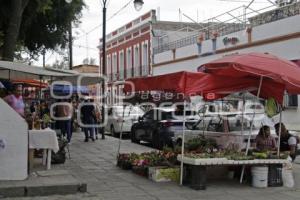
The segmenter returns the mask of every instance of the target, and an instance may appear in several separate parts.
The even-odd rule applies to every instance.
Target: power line
[[[134,0],[131,0],[123,6],[116,12],[110,17],[105,21],[107,22],[116,16],[122,11],[130,5],[130,3]],[[84,36],[89,34],[102,26],[102,23],[98,25],[93,28],[89,31],[85,33],[85,34],[78,37],[76,38],[78,39],[83,37]]]
[[[77,45],[72,45],[75,47],[80,48],[84,48],[96,51],[100,51],[96,48],[90,47],[89,46]]]

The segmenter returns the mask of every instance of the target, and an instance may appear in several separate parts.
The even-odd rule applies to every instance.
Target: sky
[[[107,27],[106,32],[107,34],[149,11],[152,9],[156,10],[160,9],[159,20],[168,21],[182,21],[191,22],[191,20],[179,14],[179,10],[194,20],[200,22],[206,19],[211,18],[220,14],[241,6],[246,5],[251,1],[249,0],[144,0],[143,8],[139,11],[134,10],[133,0],[108,0],[107,7],[107,19],[112,18],[106,22]],[[97,65],[99,62],[99,57],[97,48],[99,39],[102,37],[102,26],[100,26],[102,21],[102,0],[84,0],[87,6],[83,11],[80,25],[77,27],[73,27],[73,35],[74,39],[73,44],[73,65],[77,65],[82,64],[82,62],[86,57],[96,59]],[[56,60],[60,60],[63,58],[54,52],[46,52],[46,65],[52,65]],[[251,7],[252,8],[257,9],[271,5],[268,0],[255,0]],[[39,61],[34,63],[37,65],[42,65],[42,59],[39,59]],[[127,3],[127,7],[123,8]],[[117,12],[122,8],[121,12]],[[243,12],[241,10],[237,12]]]

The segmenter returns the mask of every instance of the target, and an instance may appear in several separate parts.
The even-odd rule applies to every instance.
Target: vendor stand
[[[288,61],[270,55],[253,53],[245,56],[249,57],[237,56],[229,56],[224,58],[219,61],[209,63],[204,65],[207,69],[207,72],[212,73],[212,75],[205,73],[198,73],[180,72],[152,77],[131,79],[127,80],[132,83],[134,87],[130,88],[130,84],[125,84],[124,92],[128,92],[151,91],[153,90],[182,93],[187,97],[191,95],[201,95],[205,99],[213,100],[227,95],[234,92],[243,91],[250,91],[260,97],[267,99],[271,97],[275,99],[280,104],[282,104],[285,89],[290,93],[300,93],[300,70],[298,66]],[[229,165],[247,165],[278,164],[283,164],[287,162],[286,160],[277,159],[275,160],[231,161],[224,161],[220,164]],[[183,124],[182,143],[182,151],[178,158],[181,162],[181,173],[180,184],[183,184],[183,166],[186,161],[184,152],[185,138],[185,124]],[[246,157],[248,152],[251,133],[251,128],[250,131],[246,153]],[[184,112],[185,114],[186,101],[184,99]],[[255,116],[255,110],[254,108],[253,119]],[[277,156],[279,159],[279,149]],[[194,172],[199,174],[201,172]]]
[[[2,115],[0,126],[1,147],[3,148],[0,153],[1,164],[0,171],[0,180],[22,180],[27,177],[28,169],[28,150],[36,147],[36,144],[31,146],[29,141],[34,138],[29,136],[34,133],[29,134],[28,127],[24,119],[19,116],[14,115],[19,115],[4,102],[1,100],[0,105],[0,113],[7,113],[6,115]],[[61,71],[45,68],[32,66],[20,63],[4,61],[0,61],[0,78],[5,79],[10,81],[15,80],[27,80],[39,80],[39,86],[43,85],[41,81],[69,81],[75,85],[85,85],[99,83],[101,80],[98,74],[90,74],[82,75],[79,73],[71,70],[67,71]],[[42,149],[51,149],[50,147],[45,145],[45,147],[38,145],[37,146]],[[55,151],[56,147],[51,148]]]

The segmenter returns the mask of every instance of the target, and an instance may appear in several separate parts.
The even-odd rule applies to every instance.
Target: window
[[[131,78],[132,76],[132,66],[133,68],[132,63],[132,53],[131,48],[128,48],[127,50],[126,63],[127,61],[126,66],[126,76],[127,78]]]
[[[114,81],[117,80],[117,76],[116,76],[118,71],[117,66],[118,68],[117,63],[117,54],[115,53],[113,54],[112,67],[112,78],[113,76],[112,80]]]
[[[124,70],[125,72],[124,65],[124,52],[122,51],[120,51],[119,56],[119,79],[122,80],[124,79]]]
[[[288,106],[291,107],[298,107],[298,96],[296,95],[289,95],[288,98]]]
[[[106,70],[106,74],[109,80],[111,81],[111,73],[112,75],[111,68],[111,56],[109,56],[111,55],[107,56],[107,61],[106,66],[107,66]]]
[[[154,110],[151,110],[147,112],[143,117],[144,120],[149,120],[147,121],[151,120],[154,120]]]
[[[216,132],[224,132],[224,126],[222,118],[216,117],[212,117],[208,122],[207,127],[207,131]]]
[[[134,52],[134,76],[140,76],[140,57],[138,44],[136,47],[135,45]]]
[[[142,46],[142,75],[144,76],[148,75],[148,68],[149,70],[148,61],[148,42],[145,42]]]
[[[215,51],[216,51],[217,45],[217,39],[212,39],[212,50]]]

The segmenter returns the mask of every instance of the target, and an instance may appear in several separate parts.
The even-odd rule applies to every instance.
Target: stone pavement
[[[212,200],[222,200],[226,199],[231,200],[250,200],[254,199],[259,200],[295,200],[300,198],[300,187],[299,183],[295,189],[291,189],[280,187],[276,188],[256,189],[244,184],[241,185],[236,182],[223,181],[209,182],[206,191],[196,191],[186,187],[182,187],[175,183],[155,183],[147,179],[134,174],[132,172],[122,170],[116,167],[116,154],[118,146],[118,139],[107,136],[105,140],[98,140],[94,142],[83,143],[83,133],[75,133],[73,139],[72,144],[70,148],[71,152],[71,158],[63,165],[53,165],[52,171],[60,171],[65,170],[75,178],[82,182],[87,183],[87,193],[78,193],[75,195],[58,195],[43,197],[34,197],[8,198],[6,199],[27,200],[83,200],[129,200],[133,199],[142,200],[197,200],[201,199]],[[121,152],[142,152],[151,150],[151,148],[141,145],[133,144],[128,140],[122,140]],[[298,181],[300,181],[300,165],[295,165],[295,170]]]

